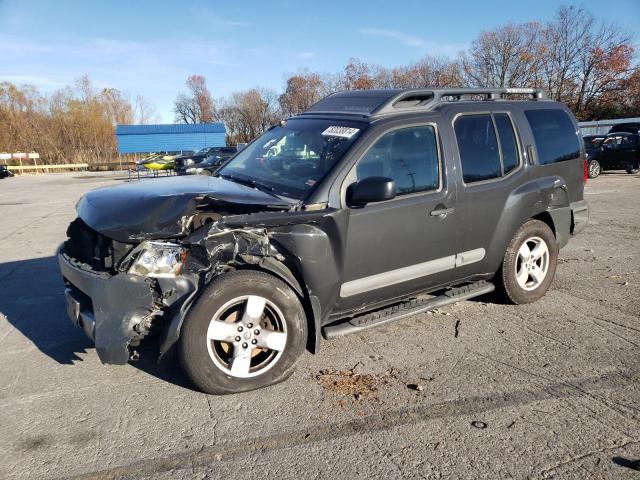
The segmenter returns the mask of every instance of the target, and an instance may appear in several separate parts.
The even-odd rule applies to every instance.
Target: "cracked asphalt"
[[[218,398],[194,391],[175,363],[157,366],[148,347],[139,363],[123,366],[101,366],[89,340],[66,319],[62,286],[53,254],[74,214],[75,201],[87,190],[123,181],[115,174],[74,173],[13,178],[0,180],[0,478],[368,478],[638,478],[640,470],[640,177],[614,172],[589,181],[585,195],[591,206],[591,224],[562,251],[555,281],[546,296],[535,304],[519,306],[496,304],[491,297],[464,302],[359,334],[324,342],[318,355],[304,354],[290,380],[268,389]],[[348,379],[366,375],[368,389],[356,395],[349,389],[329,388],[319,372],[329,370]]]

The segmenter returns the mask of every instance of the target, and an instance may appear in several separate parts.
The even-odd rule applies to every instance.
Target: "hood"
[[[196,175],[191,176],[144,180],[119,186],[102,188],[89,192],[82,197],[77,206],[78,216],[91,228],[108,237],[118,241],[127,243],[175,237],[183,234],[183,217],[191,215],[200,209],[210,212],[215,211],[218,204],[220,211],[241,211],[246,208],[246,213],[270,210],[281,210],[290,208],[295,204],[256,189],[216,177]]]

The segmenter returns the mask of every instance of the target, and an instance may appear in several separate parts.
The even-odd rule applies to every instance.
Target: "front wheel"
[[[601,172],[601,167],[600,163],[596,160],[590,160],[588,166],[588,177],[591,178],[595,178],[599,176]]]
[[[530,303],[539,299],[545,294],[553,280],[556,268],[559,249],[553,232],[547,224],[541,221],[532,219],[528,221],[519,228],[510,243],[505,253],[501,267],[496,276],[497,291],[510,302],[516,304]]]
[[[222,274],[212,282],[187,317],[181,331],[179,346],[179,355],[182,366],[194,384],[206,393],[227,394],[251,390],[267,386],[284,380],[292,374],[296,360],[303,351],[306,343],[307,325],[304,310],[296,294],[283,281],[263,272],[246,270]]]

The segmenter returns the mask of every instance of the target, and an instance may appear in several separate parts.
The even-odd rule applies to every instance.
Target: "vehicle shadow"
[[[62,279],[58,270],[55,256],[8,262],[0,264],[0,312],[14,328],[30,341],[42,352],[57,362],[63,364],[71,364],[75,361],[81,361],[78,353],[85,353],[91,346],[91,341],[67,320],[64,293]],[[3,340],[6,345],[7,338]]]
[[[0,263],[0,314],[4,316],[12,327],[34,345],[43,353],[60,364],[72,364],[83,361],[81,355],[94,349],[92,341],[86,337],[82,330],[74,326],[67,316],[63,282],[59,271],[56,255],[39,258]],[[157,361],[158,357],[158,346],[154,338],[138,349],[141,359],[131,365],[157,378],[189,389],[193,388],[179,367],[174,355],[169,355],[160,365]],[[7,333],[1,332],[5,349],[10,335],[15,335],[8,326]]]
[[[632,460],[621,457],[613,457],[612,462],[617,465],[620,466],[636,471],[640,471],[640,460]]]

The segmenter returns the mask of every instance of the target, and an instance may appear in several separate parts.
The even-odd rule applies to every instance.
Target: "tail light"
[[[589,170],[588,161],[585,157],[583,164],[583,182],[586,186],[587,183]]]

